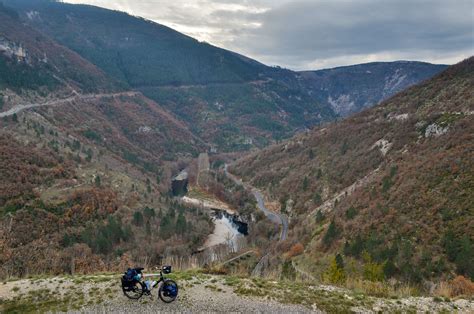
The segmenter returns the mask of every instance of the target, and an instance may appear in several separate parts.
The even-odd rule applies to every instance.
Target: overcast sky
[[[72,3],[85,3],[123,11],[161,23],[200,40],[249,56],[269,65],[278,65],[297,70],[308,69],[316,69],[374,61],[417,60],[438,63],[452,64],[474,54],[474,0],[290,0],[96,0],[63,0]]]

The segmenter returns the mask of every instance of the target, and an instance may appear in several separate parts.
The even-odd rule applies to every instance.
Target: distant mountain
[[[185,123],[192,132],[221,151],[246,150],[253,147],[261,147],[291,136],[298,132],[322,123],[334,120],[338,115],[359,110],[364,105],[374,104],[383,97],[428,76],[430,71],[423,67],[407,64],[399,76],[410,73],[403,82],[384,91],[379,81],[386,79],[381,74],[396,73],[396,66],[385,65],[388,69],[377,70],[376,87],[371,87],[369,80],[364,84],[355,83],[359,79],[350,81],[354,76],[343,74],[343,70],[336,70],[340,75],[335,76],[309,73],[299,73],[279,68],[269,67],[247,57],[198,41],[159,24],[123,13],[85,5],[74,5],[45,0],[6,0],[7,4],[20,12],[21,19],[26,23],[43,32],[82,56],[127,87],[138,90],[164,107]],[[355,102],[354,109],[342,104],[344,99]],[[330,88],[330,93],[320,88]],[[418,69],[424,73],[417,74]],[[333,101],[329,102],[329,95]]]
[[[304,87],[298,82],[296,73],[286,70],[268,67],[258,62],[232,52],[203,43],[158,24],[120,12],[84,5],[73,5],[48,1],[21,0],[5,2],[19,11],[23,21],[47,34],[79,54],[128,87],[137,89],[164,106],[187,124],[195,134],[222,150],[232,151],[265,145],[273,141],[290,136],[296,131],[334,118],[335,114],[329,106],[321,106],[305,92]]]
[[[231,171],[264,190],[273,198],[280,201],[282,211],[290,216],[289,242],[301,242],[305,246],[304,254],[297,260],[317,277],[332,255],[340,253],[349,265],[373,261],[382,265],[385,278],[396,277],[407,281],[420,282],[424,279],[445,277],[457,273],[473,279],[474,235],[474,56],[453,66],[431,79],[404,91],[376,106],[346,119],[299,135],[287,142],[264,149],[238,161]]]
[[[437,65],[421,62],[397,61],[399,62],[379,62],[355,65],[315,71],[304,71],[300,73],[312,95],[321,103],[330,105],[336,113],[342,116],[347,116],[372,106],[413,85],[430,78],[446,68],[446,65]]]

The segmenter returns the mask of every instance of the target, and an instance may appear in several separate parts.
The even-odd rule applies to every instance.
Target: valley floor
[[[0,283],[0,312],[5,313],[54,312],[90,313],[131,313],[210,312],[226,313],[230,312],[257,313],[337,313],[354,312],[358,313],[389,312],[447,312],[470,313],[474,312],[474,300],[439,300],[428,297],[416,297],[392,299],[376,298],[335,287],[294,282],[283,282],[252,278],[242,278],[231,276],[219,276],[195,272],[179,272],[170,276],[177,281],[180,287],[178,300],[171,304],[165,304],[157,296],[157,289],[152,296],[143,296],[139,301],[129,300],[122,294],[120,287],[120,275],[116,274],[33,278]]]

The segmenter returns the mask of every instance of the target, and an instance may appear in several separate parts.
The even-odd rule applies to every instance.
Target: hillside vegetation
[[[181,119],[193,133],[221,151],[228,152],[246,150],[256,147],[262,147],[289,137],[302,130],[335,119],[338,115],[358,111],[362,106],[372,106],[384,96],[391,95],[402,88],[431,76],[442,68],[433,65],[399,64],[384,64],[367,80],[357,76],[358,81],[387,81],[387,85],[353,84],[354,68],[336,69],[337,75],[299,73],[276,67],[269,67],[246,57],[196,40],[157,23],[123,13],[85,5],[75,5],[46,0],[7,0],[6,4],[18,10],[21,20],[48,35],[85,58],[126,87],[139,90]],[[350,94],[357,98],[355,107],[351,105],[351,99],[347,98],[347,104],[338,100],[344,94]],[[335,106],[327,100],[330,94],[339,105]],[[321,89],[329,88],[327,93]]]
[[[36,32],[3,8],[0,12],[0,35],[4,49],[0,54],[0,60],[8,65],[7,77],[2,75],[0,90],[2,116],[0,128],[0,278],[41,273],[57,274],[90,272],[100,270],[120,269],[135,262],[159,264],[164,253],[182,255],[199,247],[213,228],[207,213],[197,209],[182,207],[168,197],[170,177],[180,169],[179,161],[185,162],[207,147],[187,129],[185,125],[153,101],[136,92],[121,92],[112,79],[80,56],[46,36]],[[23,106],[36,105],[34,110],[27,110]]]
[[[189,171],[189,188],[196,196],[216,198],[240,214],[251,235],[243,243],[252,256],[231,271],[250,273],[259,261],[263,274],[291,281],[302,275],[313,280],[347,285],[387,296],[405,289],[399,281],[419,284],[427,280],[444,280],[450,288],[460,284],[464,288],[445,294],[449,297],[461,295],[471,287],[473,250],[473,123],[473,58],[452,67],[435,78],[399,94],[382,105],[339,122],[308,131],[312,127],[338,118],[332,104],[323,100],[328,96],[313,89],[322,81],[289,70],[268,67],[250,59],[195,40],[160,25],[122,13],[93,7],[45,0],[7,0],[12,9],[0,6],[0,237],[0,278],[24,277],[34,274],[72,274],[122,270],[131,265],[159,265],[165,260],[182,265],[207,264],[211,255],[197,253],[214,227],[207,209],[183,205],[170,194],[171,178],[185,169]],[[291,228],[288,240],[279,241],[279,227],[257,210],[253,194],[223,172],[222,167],[243,150],[274,144],[239,161],[230,170],[261,189],[275,201],[267,205],[271,210],[280,208],[282,225],[288,214]],[[240,294],[260,293],[275,298],[284,297],[284,289],[270,294],[273,282],[244,283]],[[231,152],[210,157],[209,170],[199,168],[195,162],[200,152]],[[409,74],[417,81],[436,71],[428,65]],[[379,97],[380,86],[357,100],[369,102]],[[351,89],[369,88],[335,79],[335,85]],[[227,256],[232,249],[220,247],[219,257]],[[420,68],[418,64],[406,64],[407,71]],[[275,145],[298,132],[290,141]],[[417,294],[418,290],[408,287],[409,294]],[[307,286],[293,286],[302,293]],[[322,292],[305,296],[316,299]],[[342,75],[351,68],[335,70]],[[366,287],[359,280],[371,281]]]
[[[300,135],[285,143],[272,146],[238,161],[230,170],[266,191],[271,198],[280,200],[281,211],[289,214],[291,222],[291,241],[304,244],[304,253],[294,260],[316,276],[326,276],[321,271],[326,267],[332,272],[331,281],[344,280],[346,275],[359,276],[375,281],[394,277],[405,281],[417,283],[426,280],[444,278],[460,274],[473,279],[474,237],[474,120],[474,57],[451,67],[432,79],[402,92],[378,106],[337,123],[318,128]],[[331,270],[329,261],[336,255],[337,262]]]
[[[44,96],[58,89],[72,88],[86,92],[105,90],[113,90],[117,87],[115,81],[110,79],[99,69],[74,52],[56,43],[51,39],[32,29],[23,25],[17,13],[0,4],[0,44],[5,47],[0,53],[0,69],[2,74],[0,78],[0,89],[8,88],[20,93],[21,89],[38,91]]]

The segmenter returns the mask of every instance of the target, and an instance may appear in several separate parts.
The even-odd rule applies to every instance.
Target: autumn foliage
[[[457,274],[474,279],[474,223],[472,207],[474,203],[474,119],[474,57],[471,57],[431,79],[404,91],[377,106],[338,122],[320,127],[298,135],[285,143],[271,146],[239,160],[231,172],[267,192],[275,199],[285,200],[283,204],[291,220],[290,240],[303,242],[308,254],[323,252],[327,255],[341,252],[360,261],[365,250],[377,265],[383,265],[383,277],[396,277],[404,281],[420,283],[425,279],[439,279],[448,274]],[[435,135],[426,130],[440,127],[443,131]]]
[[[293,245],[287,253],[287,257],[290,258],[300,255],[304,252],[304,247],[301,243],[297,243]]]

